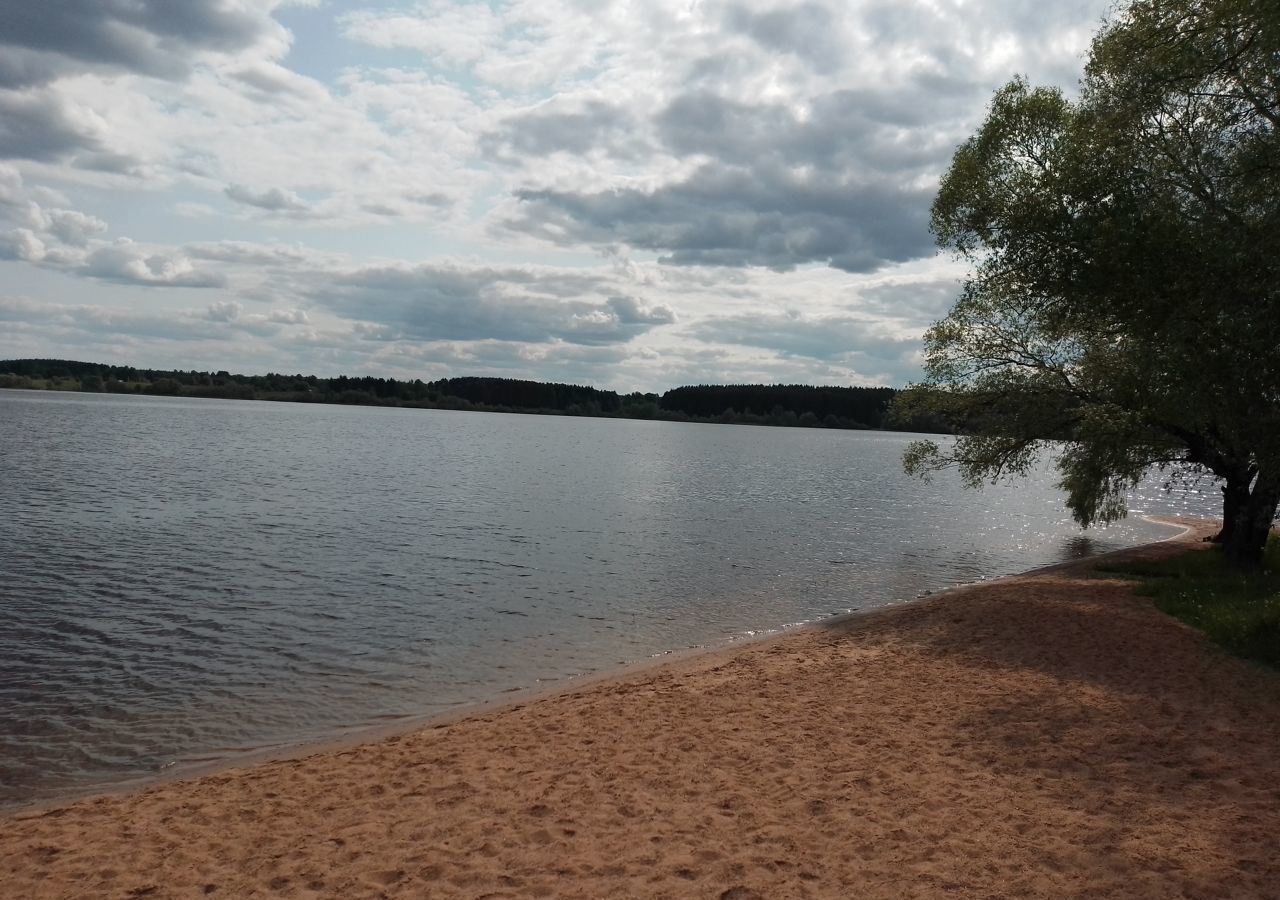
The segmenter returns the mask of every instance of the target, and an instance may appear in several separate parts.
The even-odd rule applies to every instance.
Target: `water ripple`
[[[171,767],[328,735],[338,728],[442,710],[545,681],[919,594],[937,588],[1164,536],[1168,530],[1137,520],[1086,536],[1069,523],[1048,477],[971,494],[943,477],[928,486],[900,475],[901,435],[150,398],[0,392],[0,630],[0,806],[60,796]],[[1217,498],[1208,485],[1168,496],[1148,485],[1134,500],[1143,512],[1211,510]]]

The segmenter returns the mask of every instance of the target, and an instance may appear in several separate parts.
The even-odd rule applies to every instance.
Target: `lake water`
[[[974,492],[943,476],[928,484],[903,476],[899,460],[908,435],[226,401],[0,391],[0,806],[63,796],[164,769],[334,734],[342,729],[446,710],[526,687],[681,649],[919,596],[922,592],[1169,536],[1176,531],[1134,517],[1113,528],[1083,533],[1071,523],[1048,476]],[[1153,481],[1134,497],[1137,512],[1215,514],[1218,492],[1165,494]]]

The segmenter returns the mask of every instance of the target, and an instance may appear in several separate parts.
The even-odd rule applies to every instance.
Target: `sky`
[[[979,126],[992,93],[1016,74],[1074,91],[1089,43],[1110,4],[1096,0],[527,0],[376,2],[332,0],[0,0],[0,358],[53,357],[162,368],[421,378],[484,375],[584,383],[624,391],[658,391],[688,383],[905,384],[921,377],[921,336],[957,296],[965,266],[937,250],[928,229],[929,204],[956,147]]]

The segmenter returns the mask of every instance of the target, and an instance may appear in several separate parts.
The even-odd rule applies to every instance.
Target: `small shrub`
[[[1280,541],[1274,534],[1268,544],[1262,567],[1256,571],[1242,572],[1232,567],[1218,548],[1190,551],[1167,560],[1138,562],[1109,566],[1100,566],[1098,570],[1140,579],[1139,593],[1152,597],[1158,609],[1201,631],[1210,639],[1236,655],[1280,668]]]

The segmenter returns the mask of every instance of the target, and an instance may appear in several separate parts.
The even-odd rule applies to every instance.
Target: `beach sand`
[[[369,743],[0,819],[0,896],[17,898],[310,897],[1040,897],[1280,897],[1280,675],[1225,656],[1115,580],[1088,575],[1086,563],[983,584],[883,612],[700,655]],[[1132,552],[1157,556],[1186,548],[1194,536]]]

